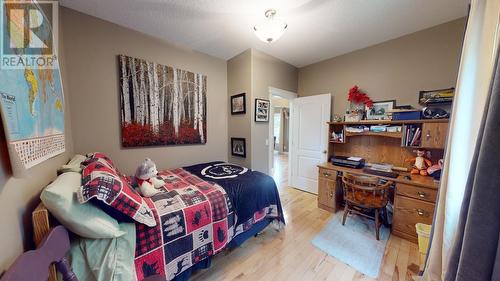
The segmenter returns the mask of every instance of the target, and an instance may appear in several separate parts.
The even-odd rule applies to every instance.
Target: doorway
[[[289,156],[290,147],[289,143],[290,137],[290,110],[294,100],[298,94],[277,88],[270,87],[269,92],[271,104],[271,112],[269,136],[270,143],[269,160],[270,173],[275,180],[279,188],[288,186],[289,178],[288,168],[289,166]]]

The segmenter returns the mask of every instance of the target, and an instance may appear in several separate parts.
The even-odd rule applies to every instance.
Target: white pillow
[[[61,166],[58,170],[58,174],[61,174],[67,172],[81,172],[81,162],[83,162],[86,158],[86,157],[82,155],[77,154],[66,164]]]
[[[92,204],[80,204],[77,199],[76,191],[81,186],[81,174],[74,172],[66,172],[56,178],[56,180],[46,187],[42,192],[40,197],[43,203],[55,218],[71,231],[80,236],[86,238],[91,238],[95,239],[104,238],[112,238],[121,236],[125,233],[120,230],[118,223],[116,220],[94,205]]]

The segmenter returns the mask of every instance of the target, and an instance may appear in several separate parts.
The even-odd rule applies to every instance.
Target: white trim
[[[293,100],[293,99],[298,97],[298,94],[293,92],[277,88],[273,87],[268,87],[269,89],[270,97],[274,96],[278,96],[284,98],[288,100]]]

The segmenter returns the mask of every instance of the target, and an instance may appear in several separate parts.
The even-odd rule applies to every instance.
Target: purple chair
[[[0,279],[0,281],[23,281],[27,280],[34,281],[47,281],[49,274],[49,266],[53,263],[55,263],[57,269],[61,274],[64,281],[78,281],[77,277],[72,271],[68,261],[65,256],[70,248],[69,236],[67,230],[62,226],[57,226],[51,230],[51,231],[36,250],[27,251],[17,258],[13,264]]]

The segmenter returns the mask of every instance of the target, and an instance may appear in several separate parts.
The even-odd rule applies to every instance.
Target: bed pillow
[[[86,158],[86,156],[80,155],[78,154],[74,156],[73,157],[67,164],[61,166],[57,171],[58,175],[62,174],[66,172],[74,172],[81,173],[82,169],[81,168],[81,164]]]
[[[80,204],[77,199],[76,192],[80,187],[81,183],[81,174],[76,172],[66,172],[56,178],[56,180],[46,187],[42,192],[40,198],[45,206],[55,218],[71,231],[76,234],[82,237],[95,239],[108,238],[112,238],[119,237],[125,233],[121,230],[116,220],[97,207],[91,204]]]
[[[115,216],[115,212],[151,227],[157,225],[152,211],[145,200],[151,201],[140,196],[132,187],[126,177],[120,174],[115,170],[99,160],[91,163],[84,167],[82,174],[82,185],[79,189],[77,195],[80,203],[84,203],[90,200],[96,200],[105,205],[102,209],[110,215]]]
[[[103,153],[97,152],[93,152],[95,153],[91,153],[87,154],[86,159],[82,162],[81,163],[82,169],[94,162],[99,162],[104,165],[116,171],[118,171],[117,170],[113,162],[108,156]]]

